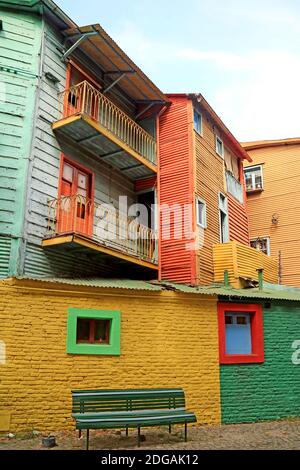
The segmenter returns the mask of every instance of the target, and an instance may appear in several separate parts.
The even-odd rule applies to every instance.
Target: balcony
[[[263,253],[249,246],[241,244],[235,241],[213,246],[214,274],[214,281],[220,283],[224,282],[224,272],[228,270],[229,280],[231,286],[237,288],[246,287],[249,282],[258,283],[258,270],[263,269],[264,271],[264,281],[271,283],[278,283],[278,260]]]
[[[156,140],[147,132],[99,91],[86,81],[85,81],[66,90],[59,95],[59,102],[62,119],[54,123],[52,127],[58,138],[63,138],[68,140],[74,145],[95,155],[99,161],[103,161],[111,165],[133,180],[153,175],[157,173],[156,160]]]
[[[98,255],[100,264],[105,264],[115,274],[120,267],[121,274],[123,268],[132,270],[136,267],[136,271],[147,270],[155,274],[158,269],[157,233],[151,229],[136,222],[118,211],[103,204],[98,204],[77,194],[76,196],[65,196],[49,201],[48,210],[47,232],[42,244],[44,248],[59,247],[77,254],[84,252],[94,256]]]

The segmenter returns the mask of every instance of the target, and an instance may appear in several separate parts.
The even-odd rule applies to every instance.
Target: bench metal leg
[[[127,431],[129,431],[127,426],[126,428],[126,437],[128,437],[129,432]]]
[[[170,423],[169,425],[169,433],[170,435],[172,431],[172,427]]]
[[[185,442],[187,442],[187,422],[185,422]]]
[[[89,448],[89,429],[87,429],[86,442],[86,449],[88,452]]]
[[[141,430],[139,426],[138,428],[138,447],[140,447],[141,439]]]
[[[82,435],[82,431],[80,428],[78,438],[81,439]]]

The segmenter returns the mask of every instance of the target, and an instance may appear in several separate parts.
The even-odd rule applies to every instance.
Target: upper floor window
[[[256,165],[258,166],[253,166],[245,168],[244,170],[246,189],[247,192],[255,191],[259,191],[263,190],[263,179],[262,166],[260,165]]]
[[[224,145],[222,140],[217,135],[216,137],[216,150],[217,154],[223,158],[224,158]]]
[[[202,134],[202,116],[199,112],[194,109],[194,128],[201,136]]]
[[[207,227],[206,220],[206,205],[205,201],[204,201],[198,197],[196,199],[196,203],[197,225],[203,228],[205,228]]]
[[[229,241],[229,231],[228,210],[228,201],[226,196],[221,193],[219,193],[219,219],[220,237],[220,241],[221,243],[225,243]]]
[[[250,246],[253,248],[257,249],[257,250],[262,252],[269,256],[270,254],[270,238],[268,237],[264,237],[262,238],[258,237],[258,238],[250,240]]]

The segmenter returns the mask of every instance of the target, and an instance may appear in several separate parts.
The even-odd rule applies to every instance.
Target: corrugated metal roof
[[[222,297],[226,297],[234,299],[240,298],[241,299],[286,300],[300,302],[300,289],[296,288],[292,288],[271,284],[265,284],[263,290],[259,290],[258,288],[236,289],[222,285],[217,285],[192,287],[187,285],[166,282],[162,282],[163,286],[184,293],[191,293],[203,295],[208,295]]]
[[[75,286],[102,288],[110,288],[134,290],[153,291],[160,292],[164,290],[170,290],[183,293],[219,297],[233,299],[242,299],[283,300],[300,302],[300,288],[291,288],[286,286],[270,284],[265,283],[263,291],[257,288],[237,289],[219,284],[213,284],[209,286],[199,286],[195,287],[184,284],[180,284],[166,281],[151,283],[152,282],[124,279],[100,279],[96,278],[80,279],[46,278],[28,277],[22,276],[13,279],[28,281],[28,280],[48,283],[65,284]]]
[[[16,280],[27,280],[43,282],[61,284],[66,284],[76,286],[90,287],[101,288],[109,288],[126,289],[137,290],[158,291],[162,291],[162,286],[156,284],[152,284],[149,282],[137,280],[122,279],[88,278],[77,279],[63,278],[43,278],[24,276],[22,277],[17,277]]]
[[[240,143],[242,147],[248,151],[249,150],[257,149],[267,147],[269,147],[287,145],[299,145],[300,143],[300,137],[293,137],[295,138],[291,138],[272,140],[262,140],[258,141],[242,142]]]

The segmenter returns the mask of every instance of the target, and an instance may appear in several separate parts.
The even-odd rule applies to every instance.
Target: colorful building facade
[[[0,72],[4,88],[5,104],[0,103],[1,121],[0,160],[0,276],[0,432],[47,431],[71,429],[71,389],[179,386],[185,389],[188,407],[197,413],[198,424],[215,424],[294,416],[300,413],[294,394],[299,386],[297,329],[300,297],[298,291],[279,290],[263,282],[276,284],[278,279],[278,261],[250,246],[242,162],[252,160],[200,94],[164,95],[142,72],[99,25],[78,26],[50,0],[30,1],[1,1]],[[240,400],[247,390],[258,392],[254,410],[253,400]],[[266,389],[277,399],[270,404]],[[138,214],[142,205],[149,209],[146,214]]]
[[[247,204],[249,221],[251,245],[279,260],[279,282],[286,285],[300,287],[300,258],[299,221],[300,211],[298,202],[299,194],[300,152],[300,138],[295,138],[279,140],[252,142],[242,144],[252,158],[252,163],[246,162],[245,171],[247,194]]]

